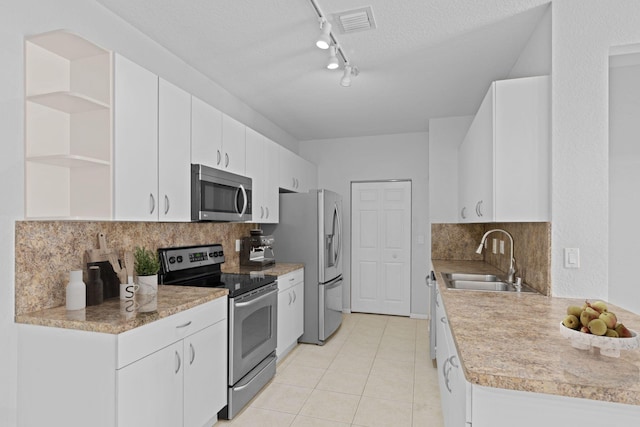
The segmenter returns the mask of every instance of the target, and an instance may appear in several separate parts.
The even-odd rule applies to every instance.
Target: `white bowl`
[[[626,338],[619,338],[603,336],[599,336],[582,332],[568,328],[560,322],[560,332],[562,336],[568,339],[571,343],[572,347],[583,350],[589,350],[593,347],[599,347],[601,355],[612,357],[619,357],[621,350],[631,350],[639,347],[639,336],[635,331],[630,330],[632,337]]]

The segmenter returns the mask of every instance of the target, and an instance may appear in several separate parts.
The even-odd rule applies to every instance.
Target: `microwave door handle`
[[[245,213],[247,205],[247,195],[243,185],[239,185],[238,190],[237,188],[235,196],[236,200],[236,212],[241,218]],[[237,203],[240,192],[242,192],[243,198],[243,206],[240,212],[237,211]]]

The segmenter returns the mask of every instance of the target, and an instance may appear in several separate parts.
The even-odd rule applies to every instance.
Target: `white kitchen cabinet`
[[[280,164],[279,187],[285,190],[293,192],[307,192],[311,189],[317,188],[317,166],[283,147],[280,147],[280,151],[279,160]]]
[[[111,65],[112,57],[111,53],[70,32],[64,31],[54,31],[27,38],[25,44],[25,204],[27,219],[82,219],[103,220],[112,218],[112,210]]]
[[[550,221],[550,81],[548,75],[493,82],[480,107],[459,149],[458,165],[459,171],[459,222],[495,222]]]
[[[218,110],[197,97],[192,96],[191,137],[191,163],[198,164],[202,164],[210,167],[221,168],[223,155],[222,150],[222,113]]]
[[[116,377],[117,387],[117,410],[118,426],[144,426],[173,427],[182,425],[183,403],[183,393],[182,342],[178,342],[159,350],[117,371]]]
[[[279,358],[283,357],[296,346],[298,338],[304,333],[304,269],[300,269],[284,275],[278,276],[278,330],[276,356]]]
[[[246,137],[246,126],[240,122],[223,113],[222,118],[222,163],[218,168],[240,175],[245,175]]]
[[[258,223],[277,223],[279,219],[279,193],[278,189],[279,163],[278,148],[276,144],[262,135],[252,129],[246,128],[246,176],[252,178],[252,202],[253,216],[252,221]]]
[[[109,427],[179,426],[198,427],[214,424],[218,413],[226,404],[227,376],[227,298],[220,298],[120,334],[101,333],[22,324],[18,324],[18,424],[23,427],[50,425]]]
[[[158,217],[158,77],[154,74],[120,55],[115,55],[114,78],[114,144],[115,148],[114,197],[115,201],[114,205],[115,219],[127,221],[155,221]]]
[[[187,92],[160,78],[159,83],[158,122],[158,193],[159,197],[158,216],[159,221],[190,221],[191,217],[190,207],[191,185],[190,177],[191,111],[191,95]]]
[[[466,381],[451,333],[448,325],[448,321],[442,300],[437,290],[436,299],[437,349],[436,354],[439,384],[443,417],[446,427],[465,427],[471,425],[471,400],[469,396],[471,391],[471,385]]]

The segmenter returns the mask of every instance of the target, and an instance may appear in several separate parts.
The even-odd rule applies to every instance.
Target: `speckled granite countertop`
[[[97,306],[90,306],[83,310],[68,311],[62,306],[24,314],[16,316],[16,323],[54,327],[112,334],[118,334],[180,312],[221,297],[226,297],[228,289],[162,285],[158,287],[157,300],[157,310],[152,312],[142,312],[126,313],[125,306],[129,303],[116,299],[110,299]]]
[[[585,300],[551,297],[535,294],[528,294],[450,290],[444,286],[440,272],[496,273],[495,268],[483,262],[473,261],[448,261],[432,260],[440,292],[446,310],[448,319],[467,380],[472,384],[507,389],[543,393],[636,405],[640,405],[640,349],[621,351],[619,359],[600,355],[598,350],[580,350],[573,348],[567,340],[560,335],[559,324],[564,317],[568,305],[582,305]],[[613,305],[609,305],[609,310],[616,313],[618,319],[631,329],[640,332],[640,316]]]
[[[263,273],[266,275],[273,275],[278,276],[286,274],[305,267],[303,263],[279,263],[279,262],[265,269],[258,269],[250,267],[244,266],[240,266],[228,268],[225,269],[224,263],[221,270],[226,273],[248,274],[252,272],[258,272]]]

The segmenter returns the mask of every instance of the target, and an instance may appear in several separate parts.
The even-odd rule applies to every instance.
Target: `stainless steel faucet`
[[[505,234],[509,237],[510,241],[510,264],[508,273],[507,282],[514,285],[514,279],[516,270],[515,269],[515,259],[513,255],[513,239],[510,233],[502,229],[493,229],[486,232],[482,238],[481,242],[476,251],[476,253],[481,254],[487,237],[487,236],[493,232],[501,232]]]

